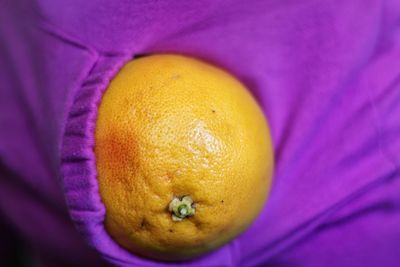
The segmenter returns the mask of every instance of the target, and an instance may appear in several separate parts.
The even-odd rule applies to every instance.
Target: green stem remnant
[[[181,221],[186,217],[193,216],[195,213],[195,208],[193,205],[193,199],[189,196],[185,196],[181,199],[175,196],[173,199],[170,203],[169,206],[169,210],[172,214],[172,220],[175,221]]]

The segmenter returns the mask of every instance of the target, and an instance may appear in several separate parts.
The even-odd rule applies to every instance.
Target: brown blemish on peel
[[[199,230],[202,230],[204,228],[205,224],[197,220],[193,220],[193,223],[195,227]]]
[[[151,226],[149,222],[144,218],[143,217],[140,223],[140,230],[148,230]]]
[[[120,131],[110,128],[108,132],[105,137],[96,139],[95,149],[96,153],[97,160],[111,172],[115,172],[115,175],[112,175],[112,178],[121,182],[128,182],[125,176],[121,174],[121,170],[128,169],[129,171],[129,176],[136,175],[140,165],[138,143],[136,138],[131,134],[122,133],[122,130]]]

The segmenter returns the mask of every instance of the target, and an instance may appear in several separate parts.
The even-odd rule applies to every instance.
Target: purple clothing
[[[40,1],[4,0],[0,5],[0,219],[12,225],[35,249],[48,266],[103,266],[108,262],[120,266],[245,266],[333,266],[400,266],[400,2],[396,0],[304,0],[229,1],[225,0],[189,1],[164,1],[44,0]],[[180,53],[203,59],[228,70],[248,86],[261,105],[270,123],[276,158],[276,167],[271,195],[260,216],[245,233],[220,249],[193,261],[178,263],[163,263],[137,257],[117,245],[107,234],[103,225],[105,210],[99,196],[96,178],[93,136],[98,104],[109,82],[121,66],[136,56],[161,52]]]

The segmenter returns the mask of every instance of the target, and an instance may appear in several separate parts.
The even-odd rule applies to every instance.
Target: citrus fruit
[[[95,151],[100,195],[106,209],[105,226],[111,237],[124,248],[136,254],[162,260],[183,260],[202,254],[224,244],[246,229],[259,213],[267,197],[270,186],[273,166],[273,153],[268,125],[258,104],[245,87],[236,79],[225,71],[202,61],[185,56],[161,54],[135,59],[125,65],[113,79],[104,94],[99,107],[95,133]]]

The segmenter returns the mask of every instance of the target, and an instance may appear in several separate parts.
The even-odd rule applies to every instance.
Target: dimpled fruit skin
[[[194,257],[224,244],[242,232],[255,218],[263,206],[269,191],[273,166],[273,154],[269,130],[260,108],[244,86],[229,74],[213,66],[198,60],[183,56],[162,54],[135,59],[124,66],[112,81],[105,93],[99,107],[95,136],[95,149],[100,195],[106,208],[105,227],[115,241],[133,253],[152,258],[166,260],[180,260]],[[179,222],[173,221],[167,207],[174,196],[180,197],[190,195],[195,203],[196,211],[194,216],[186,218]]]

